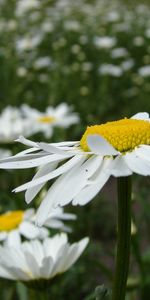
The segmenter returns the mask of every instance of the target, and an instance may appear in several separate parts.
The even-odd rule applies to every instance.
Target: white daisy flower
[[[66,128],[73,124],[77,123],[79,122],[79,118],[77,114],[71,112],[69,107],[66,103],[62,103],[55,108],[51,107],[52,106],[47,107],[46,112],[41,112],[36,109],[31,108],[27,105],[23,104],[21,108],[23,116],[29,122],[31,126],[30,127],[32,133],[43,132],[47,138],[51,137],[53,133],[53,127],[56,126]]]
[[[21,135],[28,136],[30,135],[30,129],[29,125],[26,120],[23,120],[20,110],[16,107],[9,106],[5,108],[0,115],[0,143],[12,143],[17,138]]]
[[[21,236],[28,239],[32,239],[39,238],[43,239],[48,236],[48,230],[45,228],[40,228],[35,225],[33,220],[34,214],[35,214],[34,209],[29,209],[25,211],[22,210],[10,211],[0,215],[0,241],[9,246],[13,246],[15,247],[20,245],[21,241]]]
[[[103,37],[95,36],[94,39],[94,43],[97,48],[108,49],[114,47],[116,45],[117,41],[116,37],[104,36]]]
[[[111,175],[116,177],[125,176],[130,176],[133,172],[145,176],[150,175],[150,119],[148,113],[138,113],[130,119],[124,119],[104,124],[87,127],[87,128],[80,141],[74,142],[65,142],[48,144],[46,143],[37,143],[27,140],[22,137],[19,141],[30,147],[30,148],[12,157],[5,159],[0,162],[0,168],[9,169],[21,169],[26,168],[39,167],[38,171],[31,181],[15,189],[16,192],[26,190],[25,197],[29,204],[42,188],[46,182],[55,179],[55,181],[49,189],[38,210],[36,221],[40,226],[44,223],[52,207],[63,206],[71,202],[74,205],[84,205],[93,199],[107,181]]]
[[[89,239],[85,238],[78,242],[71,245],[68,242],[67,234],[63,233],[62,234],[58,234],[51,238],[46,238],[42,243],[38,240],[27,242],[23,242],[20,247],[0,246],[0,277],[12,280],[18,280],[30,285],[33,286],[35,285],[40,287],[40,284],[48,283],[49,284],[48,280],[52,279],[57,275],[66,271],[75,263],[82,253],[86,247],[88,243]]]
[[[34,209],[29,209],[25,211],[21,210],[12,211],[8,211],[8,212],[0,215],[0,241],[5,243],[3,244],[11,246],[16,246],[20,244],[21,242],[21,236],[22,236],[27,239],[42,239],[46,238],[49,234],[49,232],[48,228],[59,229],[59,230],[71,232],[71,231],[70,227],[65,225],[63,221],[70,220],[74,220],[76,219],[76,215],[67,213],[64,213],[63,209],[58,207],[59,208],[53,209],[52,209],[50,213],[48,215],[43,227],[38,227],[35,225],[36,213]]]

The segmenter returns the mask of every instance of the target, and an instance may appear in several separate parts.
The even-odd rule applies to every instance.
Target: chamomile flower
[[[48,138],[52,136],[53,132],[53,127],[56,126],[66,128],[73,124],[78,123],[79,119],[78,115],[75,113],[71,112],[69,107],[66,103],[62,103],[55,108],[49,106],[44,113],[37,110],[38,109],[31,108],[27,105],[22,105],[22,112],[24,119],[28,121],[30,125],[31,131],[33,134],[39,132],[43,132],[46,137]]]
[[[67,213],[64,213],[63,209],[58,207],[59,208],[53,209],[52,209],[50,213],[48,215],[43,227],[38,227],[35,225],[36,213],[34,209],[29,209],[25,211],[22,210],[10,211],[0,215],[0,241],[5,243],[3,244],[11,246],[16,246],[20,244],[21,242],[21,237],[23,237],[30,240],[38,238],[39,239],[43,239],[49,235],[49,229],[53,228],[54,229],[58,229],[62,231],[66,231],[70,232],[71,228],[70,227],[65,225],[63,221],[70,220],[74,220],[76,219],[76,215]]]
[[[0,143],[11,143],[22,134],[27,137],[28,136],[30,135],[30,128],[28,122],[22,118],[20,110],[16,107],[8,106],[1,112],[0,117]]]
[[[23,282],[29,284],[34,287],[34,283],[37,287],[44,284],[44,283],[49,285],[49,280],[53,278],[57,275],[66,271],[75,263],[82,253],[86,247],[88,243],[89,239],[85,238],[76,243],[69,245],[66,233],[61,233],[63,234],[58,234],[50,238],[47,238],[42,241],[36,240],[28,242],[23,242],[20,247],[0,246],[0,277],[5,278],[12,280],[18,280]]]
[[[46,143],[36,143],[20,137],[20,142],[30,147],[30,148],[12,157],[5,159],[0,162],[0,168],[9,169],[21,169],[26,168],[39,167],[38,171],[31,181],[15,189],[16,192],[26,190],[25,197],[29,204],[42,188],[46,182],[55,179],[55,181],[50,187],[38,210],[37,215],[36,222],[40,225],[44,223],[52,207],[63,206],[71,202],[74,205],[84,205],[93,199],[105,184],[111,175],[117,177],[126,176],[130,176],[133,172],[145,176],[150,175],[150,119],[148,113],[138,113],[129,119],[125,118],[117,121],[109,122],[104,124],[87,127],[87,128],[80,141],[72,142],[64,142],[48,144]]]
[[[49,235],[48,234],[48,230],[44,228],[40,228],[36,226],[34,224],[32,219],[34,215],[34,209],[29,209],[25,211],[19,210],[13,211],[9,211],[5,213],[0,215],[0,241],[9,246],[19,246],[21,242],[21,236],[28,239],[43,238],[44,238]]]

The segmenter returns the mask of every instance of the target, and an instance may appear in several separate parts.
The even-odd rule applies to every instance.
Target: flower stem
[[[123,300],[125,299],[126,289],[126,285],[128,273],[129,265],[130,250],[131,234],[131,176],[129,177],[122,177],[118,178],[118,233],[117,246],[116,263],[116,267],[113,286],[112,295],[112,300]]]

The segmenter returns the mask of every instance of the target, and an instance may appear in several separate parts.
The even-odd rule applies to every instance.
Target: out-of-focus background
[[[148,1],[136,1],[132,3],[118,0],[75,0],[0,0],[0,108],[1,112],[8,106],[19,107],[24,103],[42,112],[46,110],[47,106],[56,106],[63,102],[67,103],[73,111],[79,113],[80,121],[68,128],[55,128],[53,136],[48,140],[41,134],[36,134],[30,139],[51,141],[76,140],[80,139],[87,125],[98,124],[111,120],[127,117],[141,111],[150,111],[150,7]],[[91,295],[98,284],[104,283],[111,285],[113,275],[116,232],[116,180],[111,179],[98,197],[85,207],[67,207],[67,211],[76,213],[78,217],[77,221],[72,225],[73,231],[69,240],[74,241],[88,235],[91,240],[90,245],[84,254],[73,268],[65,274],[59,282],[55,281],[51,287],[51,299],[88,300],[93,299]],[[148,190],[150,186],[149,179],[135,176],[134,181],[133,206],[133,218],[135,229],[133,235],[131,264],[127,300],[149,300],[150,286],[150,204]],[[24,201],[24,194],[12,194],[11,190],[18,185],[27,181],[32,177],[32,170],[24,171],[1,171],[0,211],[26,208]],[[0,299],[5,300],[32,300],[24,286],[20,284],[15,285],[3,279],[0,284]],[[24,147],[14,143],[10,144],[2,141],[1,148],[6,148],[14,154]],[[141,278],[144,271],[146,282],[141,284]],[[39,203],[34,201],[34,207]]]

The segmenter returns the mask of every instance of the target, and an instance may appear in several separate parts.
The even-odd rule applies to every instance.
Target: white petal
[[[0,241],[2,241],[6,239],[7,237],[7,232],[0,232]]]
[[[9,169],[23,169],[37,167],[41,165],[48,164],[46,163],[53,162],[58,162],[67,158],[73,156],[73,154],[68,154],[65,156],[55,154],[51,154],[43,156],[41,155],[40,154],[38,158],[34,157],[36,156],[34,155],[33,154],[31,159],[31,155],[29,155],[19,158],[21,157],[16,157],[16,161],[4,162],[0,162],[0,168]],[[13,158],[15,158],[14,156]]]
[[[106,171],[108,167],[112,160],[111,158],[107,158],[103,163],[103,164],[100,168],[97,173],[97,175],[95,179],[91,185],[87,186],[80,191],[74,198],[72,204],[75,205],[84,205],[91,201],[99,192],[107,181],[111,175],[106,172]]]
[[[60,147],[65,146],[72,146],[77,145],[75,146],[79,145],[79,141],[69,141],[67,142],[61,142],[55,143],[51,143],[51,145],[59,147],[58,146]]]
[[[41,143],[38,143],[38,144],[40,148],[41,149],[45,151],[45,152],[58,154],[65,155],[66,155],[66,152],[62,150],[62,149],[51,144],[43,143],[39,142]]]
[[[39,231],[38,227],[31,223],[25,221],[21,223],[19,229],[20,233],[25,237],[28,239],[34,239],[38,237],[39,233]]]
[[[15,156],[19,157],[17,156],[23,156],[27,154],[29,154],[33,152],[39,151],[39,149],[37,148],[30,148],[26,150],[20,152],[15,155]]]
[[[34,278],[36,279],[40,277],[40,269],[38,264],[35,258],[35,254],[36,253],[32,254],[31,253],[26,251],[25,254],[26,259],[28,266],[30,269],[33,275],[33,279]]]
[[[140,120],[145,120],[149,119],[149,114],[146,112],[142,112],[138,113],[132,116],[131,119],[140,119],[138,120],[142,119]]]
[[[19,230],[17,229],[10,231],[8,235],[7,234],[7,239],[5,241],[5,245],[10,246],[20,246],[21,242],[20,233],[19,235]]]
[[[76,261],[82,253],[86,247],[89,241],[89,238],[85,238],[83,239],[79,242],[71,245],[69,251],[68,255],[67,256],[65,261],[64,259],[64,265],[62,267],[61,271],[63,272],[70,268]]]
[[[25,138],[22,136],[20,136],[16,141],[21,143],[25,145],[30,147],[34,147],[39,148],[37,143],[34,142],[30,140]]]
[[[126,161],[124,160],[124,156],[120,155],[121,156],[118,156],[113,160],[108,169],[108,173],[111,175],[115,176],[116,177],[128,176],[132,175],[132,171],[131,170],[127,165]]]
[[[40,274],[42,278],[50,278],[50,276],[52,269],[54,265],[53,259],[50,257],[44,257],[44,258],[42,262],[42,266],[40,268]]]
[[[13,273],[10,273],[9,269],[8,269],[4,266],[0,265],[0,276],[1,278],[10,279],[12,280],[17,279],[11,274]]]
[[[132,153],[127,153],[124,157],[125,160],[129,168],[134,172],[138,174],[146,176],[150,175],[150,163],[143,159],[139,157],[134,153],[136,152],[130,152]]]
[[[35,209],[31,208],[24,211],[24,220],[29,220],[33,217],[35,213]]]
[[[45,198],[42,202],[38,210],[36,220],[39,226],[43,224],[46,220],[52,206],[63,205],[61,206],[68,204],[84,186],[86,186],[88,178],[94,174],[98,168],[102,161],[102,158],[93,156],[89,159],[83,164],[82,163],[85,159],[87,157],[82,157],[82,160],[73,168],[66,174],[63,175],[59,177],[51,187],[47,193],[46,197]]]
[[[51,172],[51,170],[50,169],[50,173],[42,176],[39,177],[41,178],[34,179],[31,181],[27,183],[22,185],[15,189],[15,192],[19,192],[25,190],[25,189],[29,189],[40,184],[42,184],[48,181],[49,180],[54,178],[64,173],[74,166],[75,165],[82,160],[82,157],[80,156],[75,156],[64,164],[60,166],[60,167],[55,170]]]
[[[45,183],[45,180],[44,182],[38,185],[37,185],[34,187],[27,189],[26,193],[25,194],[25,199],[27,204],[29,204],[33,199],[39,192],[41,190]],[[35,175],[30,183],[37,179],[42,177],[46,174],[50,172],[57,167],[57,163],[50,163],[46,165],[45,165],[39,169]],[[17,190],[18,189],[14,190],[17,191]]]
[[[135,153],[140,157],[144,159],[149,162],[150,162],[150,146],[148,145],[141,145],[141,146],[135,149]]]
[[[10,273],[11,273],[14,278],[14,279],[19,280],[25,281],[30,280],[31,280],[31,276],[23,270],[18,267],[11,267],[9,268],[8,268]]]
[[[88,146],[90,149],[90,150],[96,154],[104,156],[109,155],[117,155],[119,152],[107,141],[102,137],[99,135],[95,134],[93,135],[89,135],[87,138],[87,142]]]

